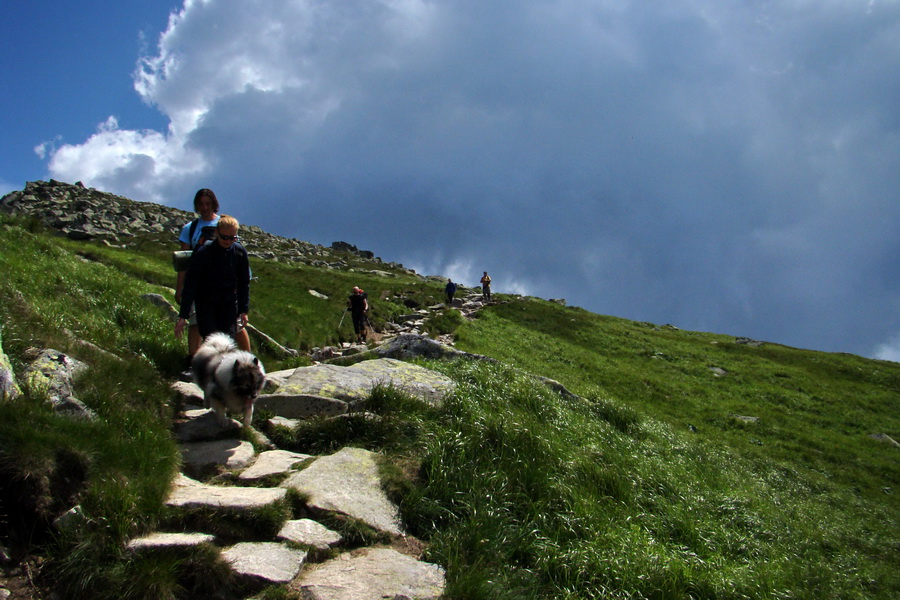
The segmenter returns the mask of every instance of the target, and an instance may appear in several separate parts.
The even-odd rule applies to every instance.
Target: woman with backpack
[[[215,194],[211,189],[203,188],[196,192],[193,202],[194,210],[199,214],[198,218],[185,224],[182,229],[179,237],[180,249],[184,251],[195,251],[209,241],[215,239],[215,232],[219,219],[219,203]],[[202,342],[202,337],[199,331],[195,309],[191,305],[188,321],[188,352],[187,362],[190,366],[190,361]],[[235,335],[235,341],[240,349],[250,351],[250,345],[248,333],[242,327]],[[181,304],[186,271],[179,271],[177,275],[175,298],[177,304]]]

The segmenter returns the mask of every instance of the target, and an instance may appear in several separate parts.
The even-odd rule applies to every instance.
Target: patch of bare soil
[[[35,582],[40,566],[40,559],[30,559],[12,567],[0,567],[0,600],[49,600],[55,597],[50,591],[43,588]]]

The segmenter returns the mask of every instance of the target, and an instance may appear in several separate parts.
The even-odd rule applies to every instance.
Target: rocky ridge
[[[84,186],[79,182],[72,184],[51,180],[28,182],[23,190],[12,192],[0,198],[0,212],[32,218],[70,238],[84,240],[95,239],[111,245],[127,247],[146,236],[155,236],[171,240],[173,247],[177,242],[177,234],[186,223],[196,218],[195,213],[153,203],[137,201]],[[286,238],[268,233],[257,226],[242,224],[240,231],[243,244],[253,256],[267,260],[301,263],[322,268],[337,269],[356,269],[386,276],[395,276],[399,274],[418,275],[413,271],[398,263],[384,262],[370,251],[357,249],[354,245],[340,241],[326,247],[291,238]]]

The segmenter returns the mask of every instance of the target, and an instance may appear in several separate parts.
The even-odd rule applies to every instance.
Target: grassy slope
[[[898,592],[898,521],[896,449],[867,437],[882,432],[897,438],[900,365],[769,345],[758,348],[735,345],[732,337],[677,331],[593,314],[540,301],[524,300],[493,307],[458,331],[460,348],[494,356],[527,372],[553,377],[590,401],[567,401],[503,367],[435,364],[460,382],[460,394],[441,411],[422,411],[401,400],[379,402],[383,422],[346,420],[346,431],[309,431],[307,438],[366,445],[422,467],[421,478],[398,494],[411,529],[432,541],[431,557],[447,566],[453,595],[461,598],[740,597],[895,597]],[[32,233],[6,222],[0,236],[0,298],[7,307],[2,342],[18,368],[28,345],[71,346],[70,331],[102,348],[126,355],[128,367],[92,355],[93,377],[79,381],[78,395],[105,418],[98,424],[69,424],[25,400],[0,407],[0,463],[22,465],[22,476],[82,464],[87,484],[82,500],[92,524],[54,564],[73,597],[95,583],[130,581],[150,590],[174,565],[161,565],[140,576],[122,560],[121,542],[157,522],[161,495],[176,465],[177,451],[169,438],[166,380],[179,370],[184,346],[171,338],[171,325],[137,296],[150,291],[171,298],[170,249],[150,239],[125,251]],[[409,277],[390,277],[254,262],[253,323],[292,347],[312,347],[341,339],[335,331],[348,286],[359,284],[370,292],[378,321],[408,310],[396,297],[412,297],[424,305],[438,300],[441,286]],[[736,420],[732,414],[760,417],[756,424]],[[325,301],[306,293],[309,288],[330,295]]]
[[[900,436],[900,364],[870,360],[859,357],[801,350],[769,343],[759,347],[737,344],[731,336],[682,331],[593,314],[576,308],[563,308],[550,302],[520,301],[492,308],[459,332],[459,348],[492,356],[531,372],[553,377],[576,392],[614,398],[682,431],[695,427],[697,439],[723,443],[746,456],[772,460],[804,471],[806,477],[848,485],[865,497],[884,501],[886,488],[898,489],[900,474],[895,448],[868,436],[882,432],[896,439]],[[734,415],[758,417],[759,422],[744,422]]]
[[[765,551],[773,569],[770,589],[743,590],[752,597],[892,597],[900,591],[900,582],[890,566],[898,562],[897,534],[900,517],[897,489],[899,470],[895,447],[871,438],[868,434],[885,433],[896,439],[900,425],[900,365],[848,356],[800,350],[771,344],[755,347],[735,344],[733,337],[675,330],[596,315],[542,301],[524,300],[491,308],[459,331],[459,348],[493,356],[529,372],[552,377],[596,402],[610,401],[664,424],[672,443],[685,449],[675,455],[693,455],[682,475],[696,480],[701,492],[679,478],[678,469],[658,463],[660,480],[694,499],[683,509],[696,512],[696,527],[702,529],[710,497],[727,498],[730,488],[738,502],[758,502],[742,517],[763,522],[772,538]],[[703,597],[733,597],[716,584],[716,591],[698,594]],[[717,526],[736,533],[726,511]],[[652,435],[647,448],[666,446],[666,440]],[[735,419],[735,415],[760,417],[755,424]],[[628,518],[639,517],[639,501]],[[752,544],[756,536],[751,527],[746,538]],[[726,371],[718,377],[712,368]],[[703,533],[701,539],[716,539]]]

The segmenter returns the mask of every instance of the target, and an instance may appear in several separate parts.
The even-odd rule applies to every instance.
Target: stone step
[[[248,511],[258,508],[270,506],[285,499],[288,490],[284,488],[267,488],[207,485],[180,474],[175,479],[173,488],[166,502],[166,506],[174,508],[192,509],[197,508],[220,509],[235,511]]]
[[[404,535],[397,507],[388,499],[382,488],[375,459],[376,454],[364,449],[346,447],[332,455],[318,458],[307,468],[291,476],[280,485],[284,488],[292,488],[308,496],[307,506],[315,513],[336,513],[348,516],[364,523],[376,530],[397,536]]]
[[[253,465],[248,468],[239,474],[238,479],[245,481],[255,481],[268,476],[278,475],[290,472],[294,466],[314,458],[313,456],[305,454],[291,452],[283,450],[272,450],[260,453]]]
[[[222,551],[222,558],[229,564],[236,575],[246,583],[257,586],[290,583],[299,573],[306,559],[307,551],[291,548],[284,544],[276,542],[242,542]]]
[[[145,536],[131,540],[127,545],[127,549],[137,552],[146,550],[171,549],[182,549],[189,550],[202,544],[213,543],[215,539],[214,535],[199,533],[176,533],[156,532]]]
[[[233,439],[184,443],[180,444],[183,462],[182,468],[184,473],[190,476],[199,477],[214,473],[220,468],[232,470],[245,468],[252,463],[257,456],[253,446],[250,442]]]
[[[388,548],[367,548],[353,553],[343,554],[334,559],[304,570],[294,585],[299,587],[305,600],[381,600],[385,598],[415,598],[419,600],[436,600],[442,597],[445,589],[445,572],[440,566],[423,562]]]

